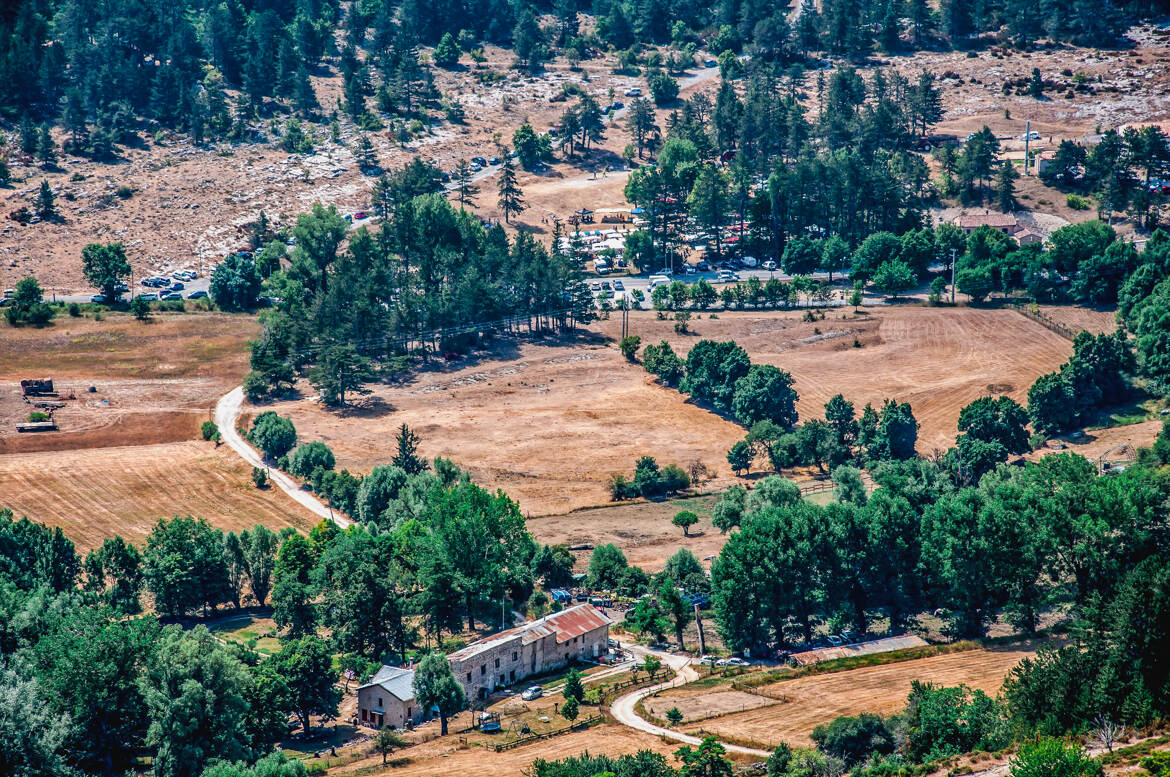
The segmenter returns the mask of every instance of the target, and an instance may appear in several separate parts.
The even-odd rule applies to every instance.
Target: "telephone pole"
[[[951,304],[955,305],[955,272],[957,249],[951,247]]]

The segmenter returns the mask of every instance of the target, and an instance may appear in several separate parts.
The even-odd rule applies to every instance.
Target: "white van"
[[[660,285],[669,285],[672,281],[667,275],[651,275],[649,278],[649,288],[652,290]]]
[[[607,261],[603,259],[596,259],[594,262],[594,270],[600,275],[604,275],[609,273],[611,269]]]

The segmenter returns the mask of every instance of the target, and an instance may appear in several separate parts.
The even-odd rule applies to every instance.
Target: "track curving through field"
[[[251,466],[267,469],[271,481],[297,503],[321,518],[331,520],[343,529],[348,527],[353,523],[343,516],[335,513],[326,505],[280,470],[269,468],[257,451],[238,434],[237,425],[244,398],[242,387],[237,387],[220,398],[215,409],[215,420],[224,442]]]

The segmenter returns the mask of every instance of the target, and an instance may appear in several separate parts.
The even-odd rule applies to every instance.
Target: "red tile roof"
[[[527,624],[512,628],[471,643],[447,656],[451,661],[461,661],[475,656],[483,650],[491,648],[513,639],[520,638],[522,644],[529,644],[554,634],[557,644],[569,642],[575,638],[612,623],[607,617],[589,603],[583,603],[544,617]]]

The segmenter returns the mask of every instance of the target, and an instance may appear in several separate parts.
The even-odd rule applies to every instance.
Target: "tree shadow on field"
[[[332,408],[337,416],[347,418],[365,418],[370,419],[382,417],[396,412],[397,408],[380,396],[367,396],[349,400],[346,406],[339,408]]]

